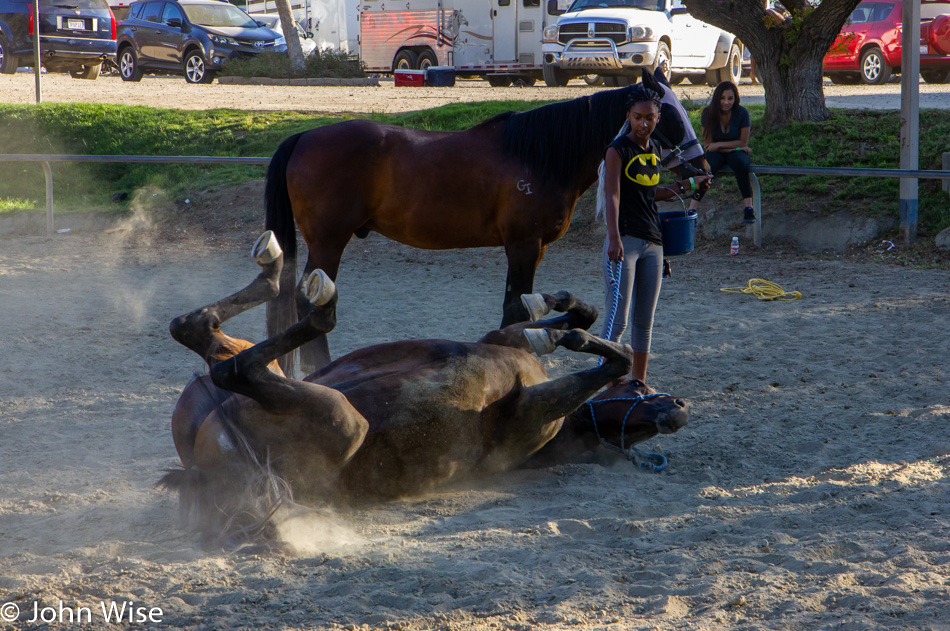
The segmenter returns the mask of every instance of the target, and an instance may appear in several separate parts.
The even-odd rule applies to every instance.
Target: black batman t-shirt
[[[619,197],[619,229],[621,236],[633,236],[660,245],[662,241],[658,212],[655,202],[655,194],[659,179],[661,150],[656,141],[651,137],[648,150],[644,150],[625,135],[613,141],[611,145],[619,155],[621,163]]]

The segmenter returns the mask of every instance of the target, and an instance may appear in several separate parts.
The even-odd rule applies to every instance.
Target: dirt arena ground
[[[179,465],[170,434],[170,414],[181,389],[204,365],[166,333],[171,318],[232,292],[258,272],[248,255],[261,212],[254,201],[225,218],[192,207],[191,222],[173,231],[138,221],[113,226],[56,217],[66,234],[0,238],[0,450],[0,629],[115,629],[116,607],[126,607],[120,628],[213,629],[599,630],[604,629],[841,630],[950,628],[950,342],[945,334],[950,297],[946,271],[905,268],[867,261],[803,258],[775,249],[753,251],[744,237],[739,257],[728,257],[728,242],[677,258],[658,305],[650,374],[653,385],[691,401],[692,423],[676,435],[656,438],[643,446],[669,456],[670,469],[654,476],[621,462],[518,471],[428,496],[324,515],[283,534],[298,547],[293,556],[234,554],[203,548],[177,525],[177,499],[152,487],[164,470]],[[475,340],[498,323],[506,262],[499,250],[432,252],[413,250],[373,237],[350,244],[341,270],[339,324],[330,341],[335,355],[378,342],[423,337]],[[93,83],[53,77],[46,81],[46,99],[154,104],[156,92],[214,97],[167,104],[330,111],[396,111],[410,102],[390,85],[379,88],[380,101],[346,89],[187,86],[181,78],[147,79],[135,86],[108,77]],[[569,236],[550,247],[538,275],[538,290],[571,289],[584,300],[601,304],[600,237],[596,232]],[[801,301],[768,303],[718,290],[762,277],[803,293]],[[32,76],[0,77],[2,101],[32,103]],[[261,308],[228,323],[228,332],[260,340],[264,318]],[[560,351],[543,360],[552,375],[592,365],[595,360]],[[454,93],[423,90],[411,110],[484,93],[464,85]],[[568,98],[588,89],[575,85],[561,90],[519,89],[517,97]]]
[[[178,465],[168,425],[177,394],[203,364],[166,334],[171,318],[233,291],[257,273],[247,254],[258,226],[222,239],[193,226],[173,237],[140,226],[130,231],[78,230],[51,238],[4,238],[0,250],[0,346],[5,357],[0,402],[0,629],[114,629],[101,613],[101,604],[161,610],[161,622],[123,626],[192,629],[947,629],[950,618],[950,396],[945,329],[950,297],[946,272],[837,261],[803,260],[745,249],[734,259],[721,249],[679,257],[659,303],[650,379],[658,388],[689,399],[693,412],[690,427],[644,445],[669,456],[669,470],[649,475],[624,462],[520,471],[424,497],[331,514],[286,534],[299,547],[297,556],[231,554],[202,548],[176,524],[177,499],[152,487],[164,469]],[[336,354],[377,342],[416,337],[476,338],[497,323],[505,266],[501,251],[424,252],[372,238],[351,244],[340,275],[340,324],[330,340]],[[539,270],[538,289],[571,289],[597,305],[602,300],[597,234],[555,243]],[[768,303],[718,290],[763,277],[805,294],[799,302]],[[543,361],[553,374],[588,366],[595,360],[559,351]],[[264,312],[256,310],[229,324],[228,330],[259,340]]]

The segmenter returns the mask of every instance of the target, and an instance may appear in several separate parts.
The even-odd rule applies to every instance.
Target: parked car
[[[313,33],[307,32],[303,29],[299,22],[295,22],[296,30],[304,56],[308,55],[316,49],[316,44]],[[279,33],[283,32],[278,13],[271,13],[269,14],[248,14],[254,19],[263,26],[271,29]]]
[[[145,72],[171,74],[183,73],[188,83],[209,83],[228,60],[239,58],[248,58],[262,52],[286,52],[285,39],[280,33],[262,26],[236,6],[219,0],[144,0],[132,4],[128,16],[120,23],[117,38],[117,56],[121,79],[128,81],[140,81]]]
[[[69,72],[73,77],[94,80],[99,76],[102,62],[116,53],[116,21],[106,0],[39,0],[40,63],[49,72]],[[16,72],[17,67],[33,67],[35,63],[34,44],[34,24],[32,0],[0,0],[0,73],[11,74]]]
[[[869,84],[886,83],[894,73],[899,73],[902,61],[901,26],[903,6],[901,0],[873,0],[860,3],[854,10],[826,55],[823,63],[824,73],[835,83],[854,84],[860,81]],[[920,74],[928,83],[947,83],[950,75],[950,2],[944,0],[934,1],[923,0],[921,5],[920,41]]]

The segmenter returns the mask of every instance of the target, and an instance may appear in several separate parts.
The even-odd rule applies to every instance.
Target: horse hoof
[[[555,349],[555,345],[549,333],[546,329],[528,328],[523,331],[529,344],[536,355],[541,356],[552,353]]]
[[[252,256],[259,265],[266,265],[276,260],[282,253],[281,248],[273,232],[268,230],[259,237],[252,248]]]
[[[315,306],[321,306],[329,302],[335,292],[335,285],[322,269],[316,269],[311,273],[306,282],[305,287],[305,294],[308,300]]]
[[[544,299],[543,295],[539,293],[533,294],[523,294],[521,297],[521,302],[529,314],[529,317],[532,322],[536,322],[542,317],[548,314],[551,310]]]

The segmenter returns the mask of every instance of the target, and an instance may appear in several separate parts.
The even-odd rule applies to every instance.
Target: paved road
[[[491,88],[482,80],[461,80],[452,88],[396,88],[391,80],[381,80],[379,87],[253,86],[221,85],[189,85],[181,77],[147,77],[139,83],[122,82],[118,77],[101,77],[95,81],[76,80],[61,74],[43,75],[43,102],[89,102],[199,109],[228,108],[255,110],[290,110],[331,113],[350,112],[358,113],[375,112],[389,113],[430,108],[450,103],[490,100],[561,100],[595,92],[598,88],[591,88],[581,81],[573,81],[568,87]],[[845,108],[900,109],[900,83],[892,83],[882,86],[839,86],[826,81],[825,90],[827,106]],[[0,101],[10,103],[35,103],[34,76],[24,71],[11,76],[0,74]],[[920,107],[950,109],[950,86],[920,83]],[[685,83],[674,88],[680,97],[705,102],[711,94],[712,88]],[[740,88],[743,101],[749,104],[764,103],[763,87],[743,84]]]

